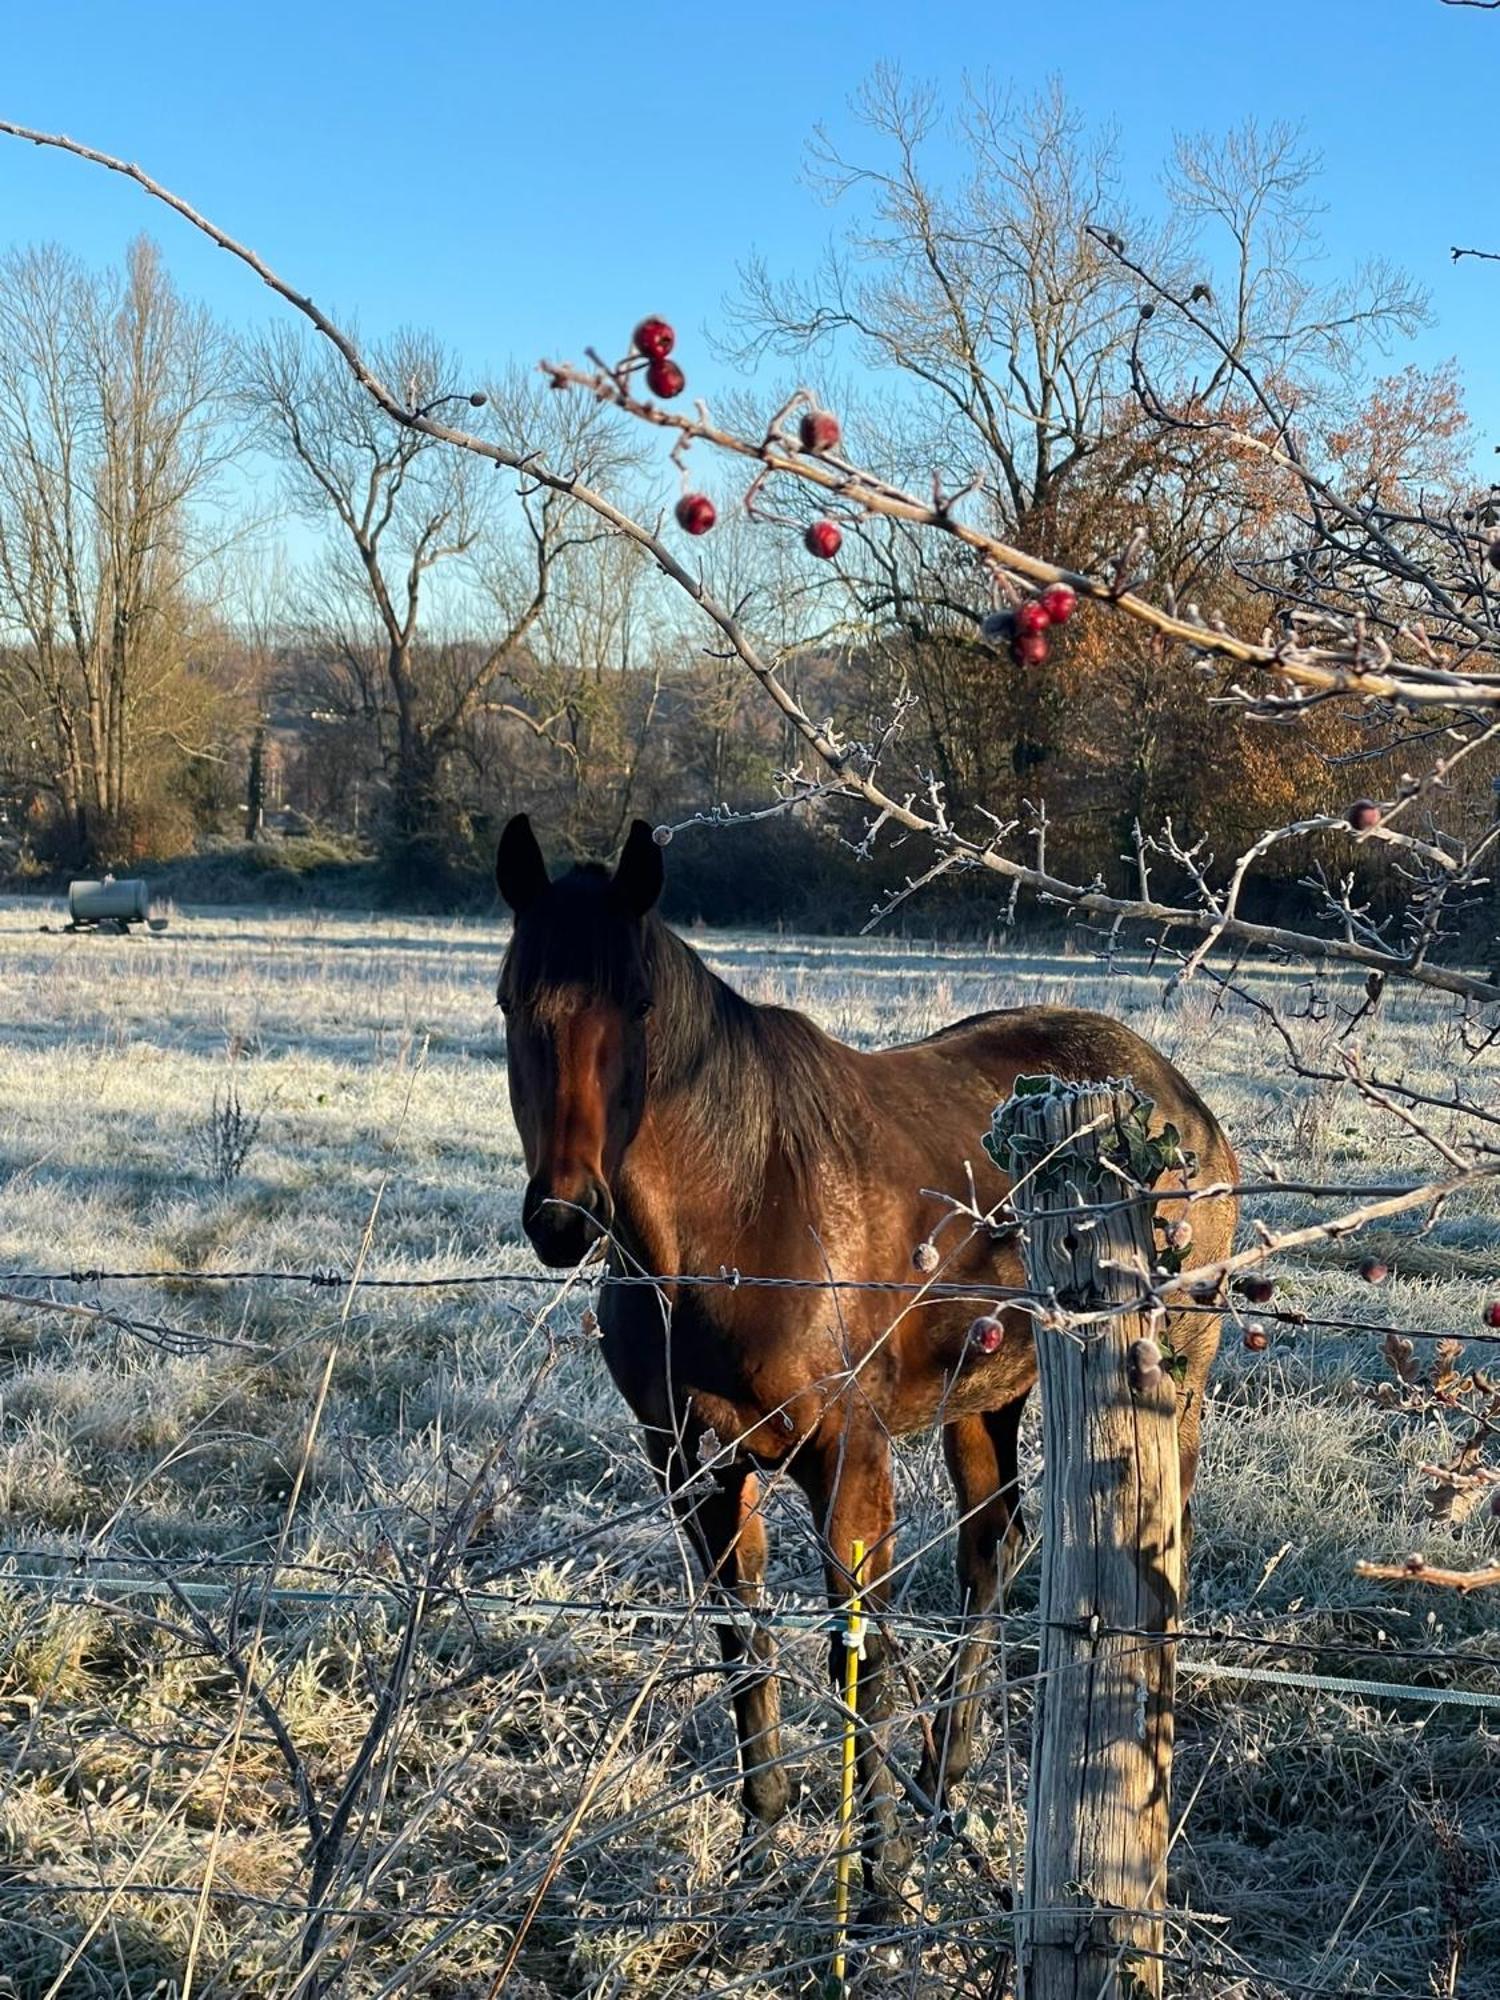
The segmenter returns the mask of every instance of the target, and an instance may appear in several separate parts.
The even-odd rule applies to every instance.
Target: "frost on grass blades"
[[[137,1996],[162,1978],[256,2000],[337,1972],[349,1994],[485,1992],[529,1903],[552,1871],[506,1990],[524,1996],[796,1994],[826,1975],[837,1841],[839,1718],[828,1697],[820,1563],[802,1506],[774,1492],[771,1582],[800,1802],[765,1852],[740,1854],[739,1778],[707,1603],[599,1359],[585,1289],[544,1279],[518,1239],[523,1175],[489,998],[504,936],[494,924],[196,917],[143,953],[38,935],[33,905],[0,912],[5,1075],[0,1080],[0,1264],[9,1269],[324,1269],[332,1287],[94,1283],[65,1298],[215,1336],[186,1354],[114,1325],[0,1303],[7,1581],[0,1590],[8,1877],[0,1901],[6,1967],[19,1992]],[[1500,1693],[1492,1601],[1359,1579],[1361,1558],[1469,1571],[1492,1556],[1491,1512],[1461,1458],[1483,1415],[1484,1345],[1442,1362],[1435,1339],[1384,1356],[1385,1325],[1465,1337],[1493,1291],[1494,1192],[1450,1204],[1431,1231],[1401,1216],[1350,1245],[1310,1244],[1277,1260],[1275,1296],[1252,1310],[1266,1347],[1230,1338],[1209,1394],[1189,1625],[1179,1686],[1176,1793],[1184,1815],[1170,1870],[1172,1975],[1193,1994],[1419,1993],[1461,1959],[1460,1994],[1498,1981],[1494,1721],[1462,1703]],[[1246,1180],[1383,1185],[1408,1157],[1375,1105],[1339,1083],[1276,1076],[1274,1021],[1205,985],[1169,997],[1143,961],[854,943],[717,934],[700,941],[712,965],[757,999],[786,999],[863,1046],[917,1034],[978,1008],[1058,997],[1117,1012],[1195,1076],[1240,1141]],[[986,1714],[955,1827],[924,1844],[914,1882],[919,1991],[984,1995],[1010,1935],[1037,1643],[1032,1553],[995,1647]],[[951,1654],[951,1516],[937,1444],[927,1439],[895,1456],[904,1556],[892,1625],[918,1688],[932,1687]],[[1443,995],[1401,993],[1379,1018],[1366,1059],[1436,1093],[1453,1073],[1462,1026]],[[244,1104],[272,1107],[237,1179],[223,1192],[193,1148],[232,1044]],[[361,1253],[371,1277],[510,1267],[526,1287],[350,1293]],[[1359,979],[1308,987],[1290,972],[1269,975],[1287,1013],[1360,1006]],[[1306,1224],[1320,1203],[1292,1190],[1246,1200],[1278,1232]],[[921,1733],[908,1703],[896,1735],[913,1772]],[[1354,1338],[1315,1324],[1345,1318],[1377,1329]]]

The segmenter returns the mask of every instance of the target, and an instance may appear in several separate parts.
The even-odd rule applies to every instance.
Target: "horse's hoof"
[[[743,1824],[737,1849],[729,1871],[729,1880],[751,1884],[765,1883],[777,1874],[783,1862],[773,1826],[756,1818],[747,1818]]]
[[[743,1802],[750,1818],[768,1827],[780,1820],[796,1803],[801,1789],[789,1771],[778,1765],[755,1770],[744,1779],[742,1789]]]
[[[866,1893],[850,1932],[850,1955],[855,1975],[853,1983],[858,1990],[872,1990],[885,1976],[901,1971],[906,1958],[908,1934],[912,1914],[903,1897],[888,1890],[878,1889]]]

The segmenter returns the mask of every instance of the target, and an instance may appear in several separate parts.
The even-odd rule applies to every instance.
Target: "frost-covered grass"
[[[506,1990],[531,1995],[802,1993],[827,1969],[836,1768],[821,1635],[793,1633],[785,1650],[789,1731],[804,1797],[769,1853],[740,1860],[733,1752],[712,1630],[580,1315],[587,1298],[542,1280],[518,1234],[522,1166],[508,1111],[493,989],[500,925],[192,911],[149,941],[41,935],[35,904],[0,906],[0,1263],[6,1272],[294,1268],[395,1279],[508,1270],[525,1285],[418,1291],[99,1280],[50,1292],[199,1337],[196,1346],[0,1301],[0,1480],[11,1581],[0,1584],[0,1745],[5,1760],[2,1972],[20,1995],[182,1993],[248,1995],[486,1993],[550,1861],[558,1859]],[[1178,1972],[1178,1992],[1500,1992],[1500,1714],[1184,1676],[1176,1796],[1190,1807],[1174,1856],[1175,1945],[1244,1976]],[[1269,1355],[1246,1354],[1231,1328],[1216,1380],[1200,1494],[1191,1622],[1298,1647],[1217,1648],[1224,1660],[1500,1694],[1492,1601],[1379,1589],[1353,1575],[1359,1556],[1481,1562],[1494,1532],[1483,1509],[1456,1525],[1425,1521],[1423,1464],[1450,1456],[1472,1428],[1459,1413],[1380,1406],[1378,1338],[1283,1332]],[[1109,974],[1087,957],[705,933],[708,959],[752,997],[788,1001],[861,1046],[914,1036],[981,1007],[1063,999],[1120,1013],[1198,1081],[1237,1141],[1248,1175],[1368,1181],[1428,1167],[1420,1147],[1348,1094],[1289,1078],[1265,1022],[1202,983],[1164,1002],[1164,974],[1131,960]],[[1421,1238],[1412,1223],[1379,1238],[1397,1273],[1378,1294],[1358,1283],[1344,1247],[1286,1263],[1277,1304],[1468,1335],[1500,1262],[1495,1204],[1467,1202]],[[913,1882],[929,1919],[897,1991],[989,1993],[1004,1911],[971,1852],[929,1839]],[[1012,1867],[1030,1703],[1021,1690],[992,1708],[963,1828],[999,1880]],[[899,1453],[908,1610],[922,1622],[949,1608],[946,1492],[935,1441]],[[1372,1069],[1488,1091],[1440,1001],[1395,995],[1365,1044]],[[320,1886],[325,1955],[298,1986],[312,1876],[299,1776],[327,1822],[370,1725],[394,1712]],[[775,1492],[777,1602],[791,1612],[815,1605],[815,1551],[798,1505]],[[239,1177],[218,1186],[201,1139],[231,1087],[260,1128]],[[1015,1593],[1022,1620],[999,1665],[1023,1674],[1035,1555]],[[1254,1205],[1272,1226],[1307,1220],[1317,1205],[1290,1193]],[[928,1629],[909,1645],[915,1678],[929,1687],[944,1650]],[[443,1585],[403,1645],[414,1579]],[[1304,995],[1293,973],[1262,973],[1292,1009]],[[291,1596],[262,1601],[274,1555]],[[85,1600],[83,1556],[111,1579]]]

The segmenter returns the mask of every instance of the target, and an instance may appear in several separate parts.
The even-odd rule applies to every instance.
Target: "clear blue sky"
[[[130,156],[259,250],[288,277],[374,332],[403,321],[432,325],[477,366],[622,342],[639,310],[664,310],[677,321],[694,386],[713,387],[718,371],[695,363],[741,255],[758,247],[778,266],[807,265],[831,224],[798,176],[813,122],[849,129],[848,96],[879,58],[954,88],[966,69],[1025,86],[1057,73],[1086,115],[1118,121],[1130,181],[1147,185],[1175,130],[1224,127],[1245,117],[1298,119],[1325,156],[1326,235],[1334,262],[1384,253],[1431,288],[1438,325],[1397,360],[1460,357],[1487,469],[1500,428],[1500,266],[1448,261],[1452,242],[1500,246],[1492,141],[1500,81],[1500,14],[1444,8],[1435,0],[1258,0],[1254,6],[993,0],[822,0],[749,6],[427,0],[425,5],[149,0],[11,0],[1,7],[0,113]],[[278,311],[249,275],[136,190],[84,164],[0,140],[0,241],[56,239],[91,260],[113,258],[140,228],[157,236],[180,283],[240,325]]]

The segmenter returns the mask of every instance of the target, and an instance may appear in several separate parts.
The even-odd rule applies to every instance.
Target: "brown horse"
[[[615,872],[588,864],[552,882],[528,819],[519,815],[503,830],[496,880],[516,919],[500,977],[511,1100],[528,1167],[523,1226],[545,1264],[571,1266],[606,1238],[609,1272],[659,1275],[660,1288],[603,1282],[600,1312],[605,1358],[715,1588],[748,1608],[758,1603],[766,1556],[759,1477],[784,1467],[807,1494],[822,1540],[830,1601],[847,1598],[852,1543],[865,1544],[868,1598],[883,1603],[894,1552],[891,1439],[938,1424],[958,1501],[957,1582],[972,1623],[939,1696],[939,1756],[926,1756],[918,1784],[933,1802],[968,1766],[987,1636],[984,1624],[1019,1547],[1017,1425],[1037,1372],[1029,1319],[1012,1308],[994,1353],[969,1338],[974,1299],[922,1298],[912,1256],[945,1219],[940,1280],[980,1286],[1024,1284],[1013,1230],[954,1226],[937,1190],[966,1195],[971,1161],[983,1212],[1001,1204],[1007,1187],[977,1144],[1020,1073],[1050,1072],[1070,1081],[1127,1076],[1179,1130],[1206,1181],[1234,1183],[1235,1159],[1211,1112],[1168,1060],[1116,1020],[1057,1006],[976,1015],[917,1043],[866,1054],[835,1041],[798,1012],[749,1003],[721,980],[653,912],[663,884],[662,854],[645,822],[635,821]],[[745,1803],[755,1821],[773,1822],[789,1805],[771,1638],[740,1621],[720,1628],[724,1658],[741,1666],[734,1697]],[[892,1711],[891,1662],[873,1634],[859,1686],[867,1916],[890,1914],[906,1858],[880,1726]],[[1216,1316],[1175,1314],[1169,1335],[1188,1362],[1177,1405],[1184,1497],[1196,1471],[1203,1386],[1219,1340]],[[673,1274],[718,1274],[726,1267],[744,1274],[893,1282],[906,1292],[674,1285]],[[1206,1262],[1227,1252],[1237,1216],[1227,1196],[1194,1204],[1194,1249]]]

